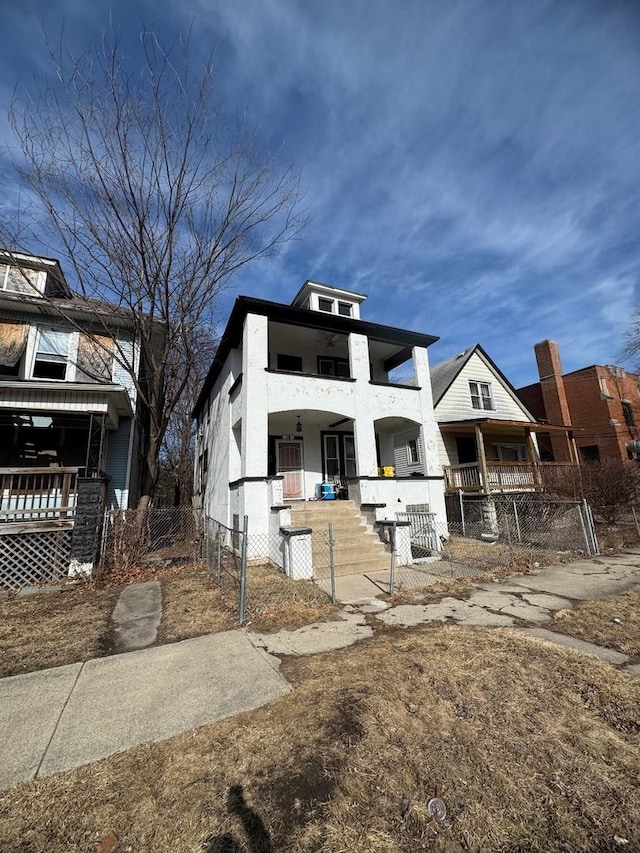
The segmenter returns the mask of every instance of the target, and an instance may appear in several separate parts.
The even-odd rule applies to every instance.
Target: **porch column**
[[[351,377],[356,380],[354,384],[354,406],[355,410],[354,431],[358,477],[377,477],[377,460],[374,422],[375,414],[372,410],[369,384],[371,375],[368,342],[367,336],[350,332],[348,340],[350,371]]]
[[[434,416],[432,390],[427,349],[423,347],[413,347],[412,356],[416,384],[420,388],[421,424],[422,440],[425,458],[423,462],[424,473],[431,477],[443,475],[438,452],[438,427]]]
[[[485,492],[489,493],[490,489],[485,451],[483,437],[480,424],[475,424],[475,436],[477,453],[481,476],[482,486]]]
[[[268,317],[248,313],[245,320],[242,349],[243,397],[241,444],[241,477],[267,477],[268,436],[268,399],[265,369],[268,365]]]
[[[540,486],[540,472],[538,467],[540,462],[539,454],[530,429],[529,427],[525,427],[525,436],[528,454],[530,458],[533,469],[534,486],[537,490]]]

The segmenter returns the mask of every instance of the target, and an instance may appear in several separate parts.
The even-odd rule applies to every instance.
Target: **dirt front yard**
[[[97,588],[95,583],[59,592],[43,592],[28,596],[13,596],[0,601],[0,678],[86,660],[111,653],[112,641],[110,619],[119,594],[128,582],[159,579],[162,591],[162,617],[158,633],[157,644],[179,641],[237,627],[237,591],[231,584],[222,588],[216,584],[210,572],[192,567],[154,571],[148,570],[111,575],[106,580],[106,588]],[[247,617],[252,627],[260,631],[276,630],[282,627],[294,628],[315,621],[331,618],[336,609],[322,591],[309,582],[289,580],[282,572],[264,567],[251,567],[248,573]]]
[[[284,661],[283,670],[296,690],[265,708],[205,727],[158,744],[146,745],[72,772],[18,786],[0,797],[0,831],[3,853],[92,851],[99,840],[118,838],[115,851],[170,851],[174,853],[262,851],[356,853],[434,850],[455,853],[465,850],[498,853],[585,853],[640,848],[640,680],[595,659],[538,642],[513,630],[431,626],[409,633],[381,635],[339,652]],[[440,823],[428,811],[436,790],[448,810]]]

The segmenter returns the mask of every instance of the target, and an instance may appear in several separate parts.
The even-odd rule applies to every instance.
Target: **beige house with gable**
[[[439,427],[438,450],[445,480],[445,490],[480,494],[540,490],[544,489],[545,476],[548,471],[577,462],[571,430],[563,424],[540,423],[523,404],[510,382],[480,345],[477,344],[431,368],[431,379],[435,417]],[[541,432],[558,434],[567,444],[573,461],[565,463],[542,462],[540,457],[536,435]]]

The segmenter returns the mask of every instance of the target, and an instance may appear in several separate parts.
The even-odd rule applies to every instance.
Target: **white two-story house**
[[[359,316],[365,295],[307,280],[290,305],[238,296],[193,414],[197,421],[195,492],[207,515],[231,527],[247,515],[252,533],[269,533],[280,507],[322,498],[322,483],[334,484],[338,497],[347,495],[359,507],[374,507],[377,520],[392,519],[408,505],[426,505],[445,523],[443,477],[439,461],[427,349],[437,338],[430,335],[368,322]]]
[[[134,326],[131,314],[106,303],[73,294],[57,260],[19,253],[0,251],[0,585],[11,586],[11,560],[17,583],[23,552],[18,548],[19,536],[40,534],[43,563],[58,548],[51,536],[68,530],[64,547],[56,551],[58,562],[68,564],[71,533],[78,517],[83,494],[91,505],[126,508],[137,502],[140,461],[145,439],[138,413],[137,393],[129,365],[139,371],[139,348],[134,339]],[[96,522],[84,520],[89,534],[95,534]],[[31,580],[35,582],[48,576],[36,570]],[[82,565],[92,563],[91,558],[80,558]]]

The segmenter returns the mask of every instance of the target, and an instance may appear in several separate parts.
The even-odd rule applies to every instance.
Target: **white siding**
[[[419,427],[393,435],[394,457],[395,471],[396,477],[402,477],[409,476],[414,472],[424,473],[424,450]],[[407,459],[407,441],[416,439],[418,443],[420,463],[416,465],[409,465]]]
[[[531,421],[532,417],[523,405],[479,353],[475,352],[460,372],[435,409],[436,421],[442,422],[483,418],[506,420]],[[494,406],[494,410],[476,409],[472,407],[469,381],[490,382]]]

